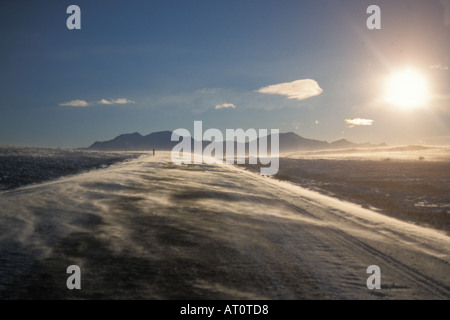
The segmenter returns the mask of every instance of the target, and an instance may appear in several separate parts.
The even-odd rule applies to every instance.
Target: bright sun
[[[390,76],[387,81],[386,86],[386,100],[390,103],[399,107],[407,109],[412,109],[426,105],[429,99],[429,90],[426,78],[418,72],[411,69],[406,69]]]

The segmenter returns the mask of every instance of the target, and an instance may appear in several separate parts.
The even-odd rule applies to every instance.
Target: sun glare
[[[424,106],[426,105],[429,99],[429,90],[426,78],[420,73],[411,69],[406,69],[390,76],[387,81],[386,86],[386,100],[393,105],[406,109],[412,109]]]

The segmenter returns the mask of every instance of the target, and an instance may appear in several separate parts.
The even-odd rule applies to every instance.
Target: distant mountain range
[[[171,141],[172,131],[161,131],[152,133],[148,135],[144,136],[139,133],[123,134],[111,140],[102,142],[95,142],[86,149],[92,150],[109,151],[125,151],[160,150],[172,150],[180,141]],[[368,148],[383,147],[388,146],[384,143],[378,144],[365,143],[361,144],[351,142],[345,139],[338,140],[330,143],[325,141],[304,138],[292,132],[288,133],[280,133],[279,137],[280,149],[280,153],[300,151],[308,151],[332,149]],[[203,141],[203,146],[210,144],[210,141]],[[270,148],[270,137],[268,137],[268,148]]]
[[[111,151],[136,151],[157,149],[158,150],[171,150],[178,142],[171,142],[172,131],[163,131],[161,132],[157,132],[144,136],[137,132],[129,134],[122,134],[111,140],[102,142],[96,142],[91,145],[88,149],[94,150]]]

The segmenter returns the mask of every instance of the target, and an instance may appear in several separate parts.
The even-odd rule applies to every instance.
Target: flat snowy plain
[[[304,188],[294,183],[261,176],[243,168],[230,165],[172,165],[169,152],[158,152],[156,156],[147,155],[96,170],[0,192],[0,298],[5,299],[349,299],[450,299],[450,238],[445,231],[405,222],[368,208]],[[381,270],[381,290],[368,290],[366,267],[377,264]],[[77,264],[81,269],[81,290],[68,290],[66,268]]]

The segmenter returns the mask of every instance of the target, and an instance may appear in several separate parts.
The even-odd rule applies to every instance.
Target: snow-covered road
[[[0,298],[173,299],[450,299],[450,237],[440,232],[399,221],[349,203],[312,192],[294,185],[258,175],[233,166],[176,166],[171,163],[169,153],[161,153],[155,157],[148,156],[102,169],[46,183],[0,193]],[[375,264],[381,268],[381,290],[369,290],[366,285],[367,277],[366,268]],[[68,290],[66,267],[77,264],[81,269],[81,290]]]

